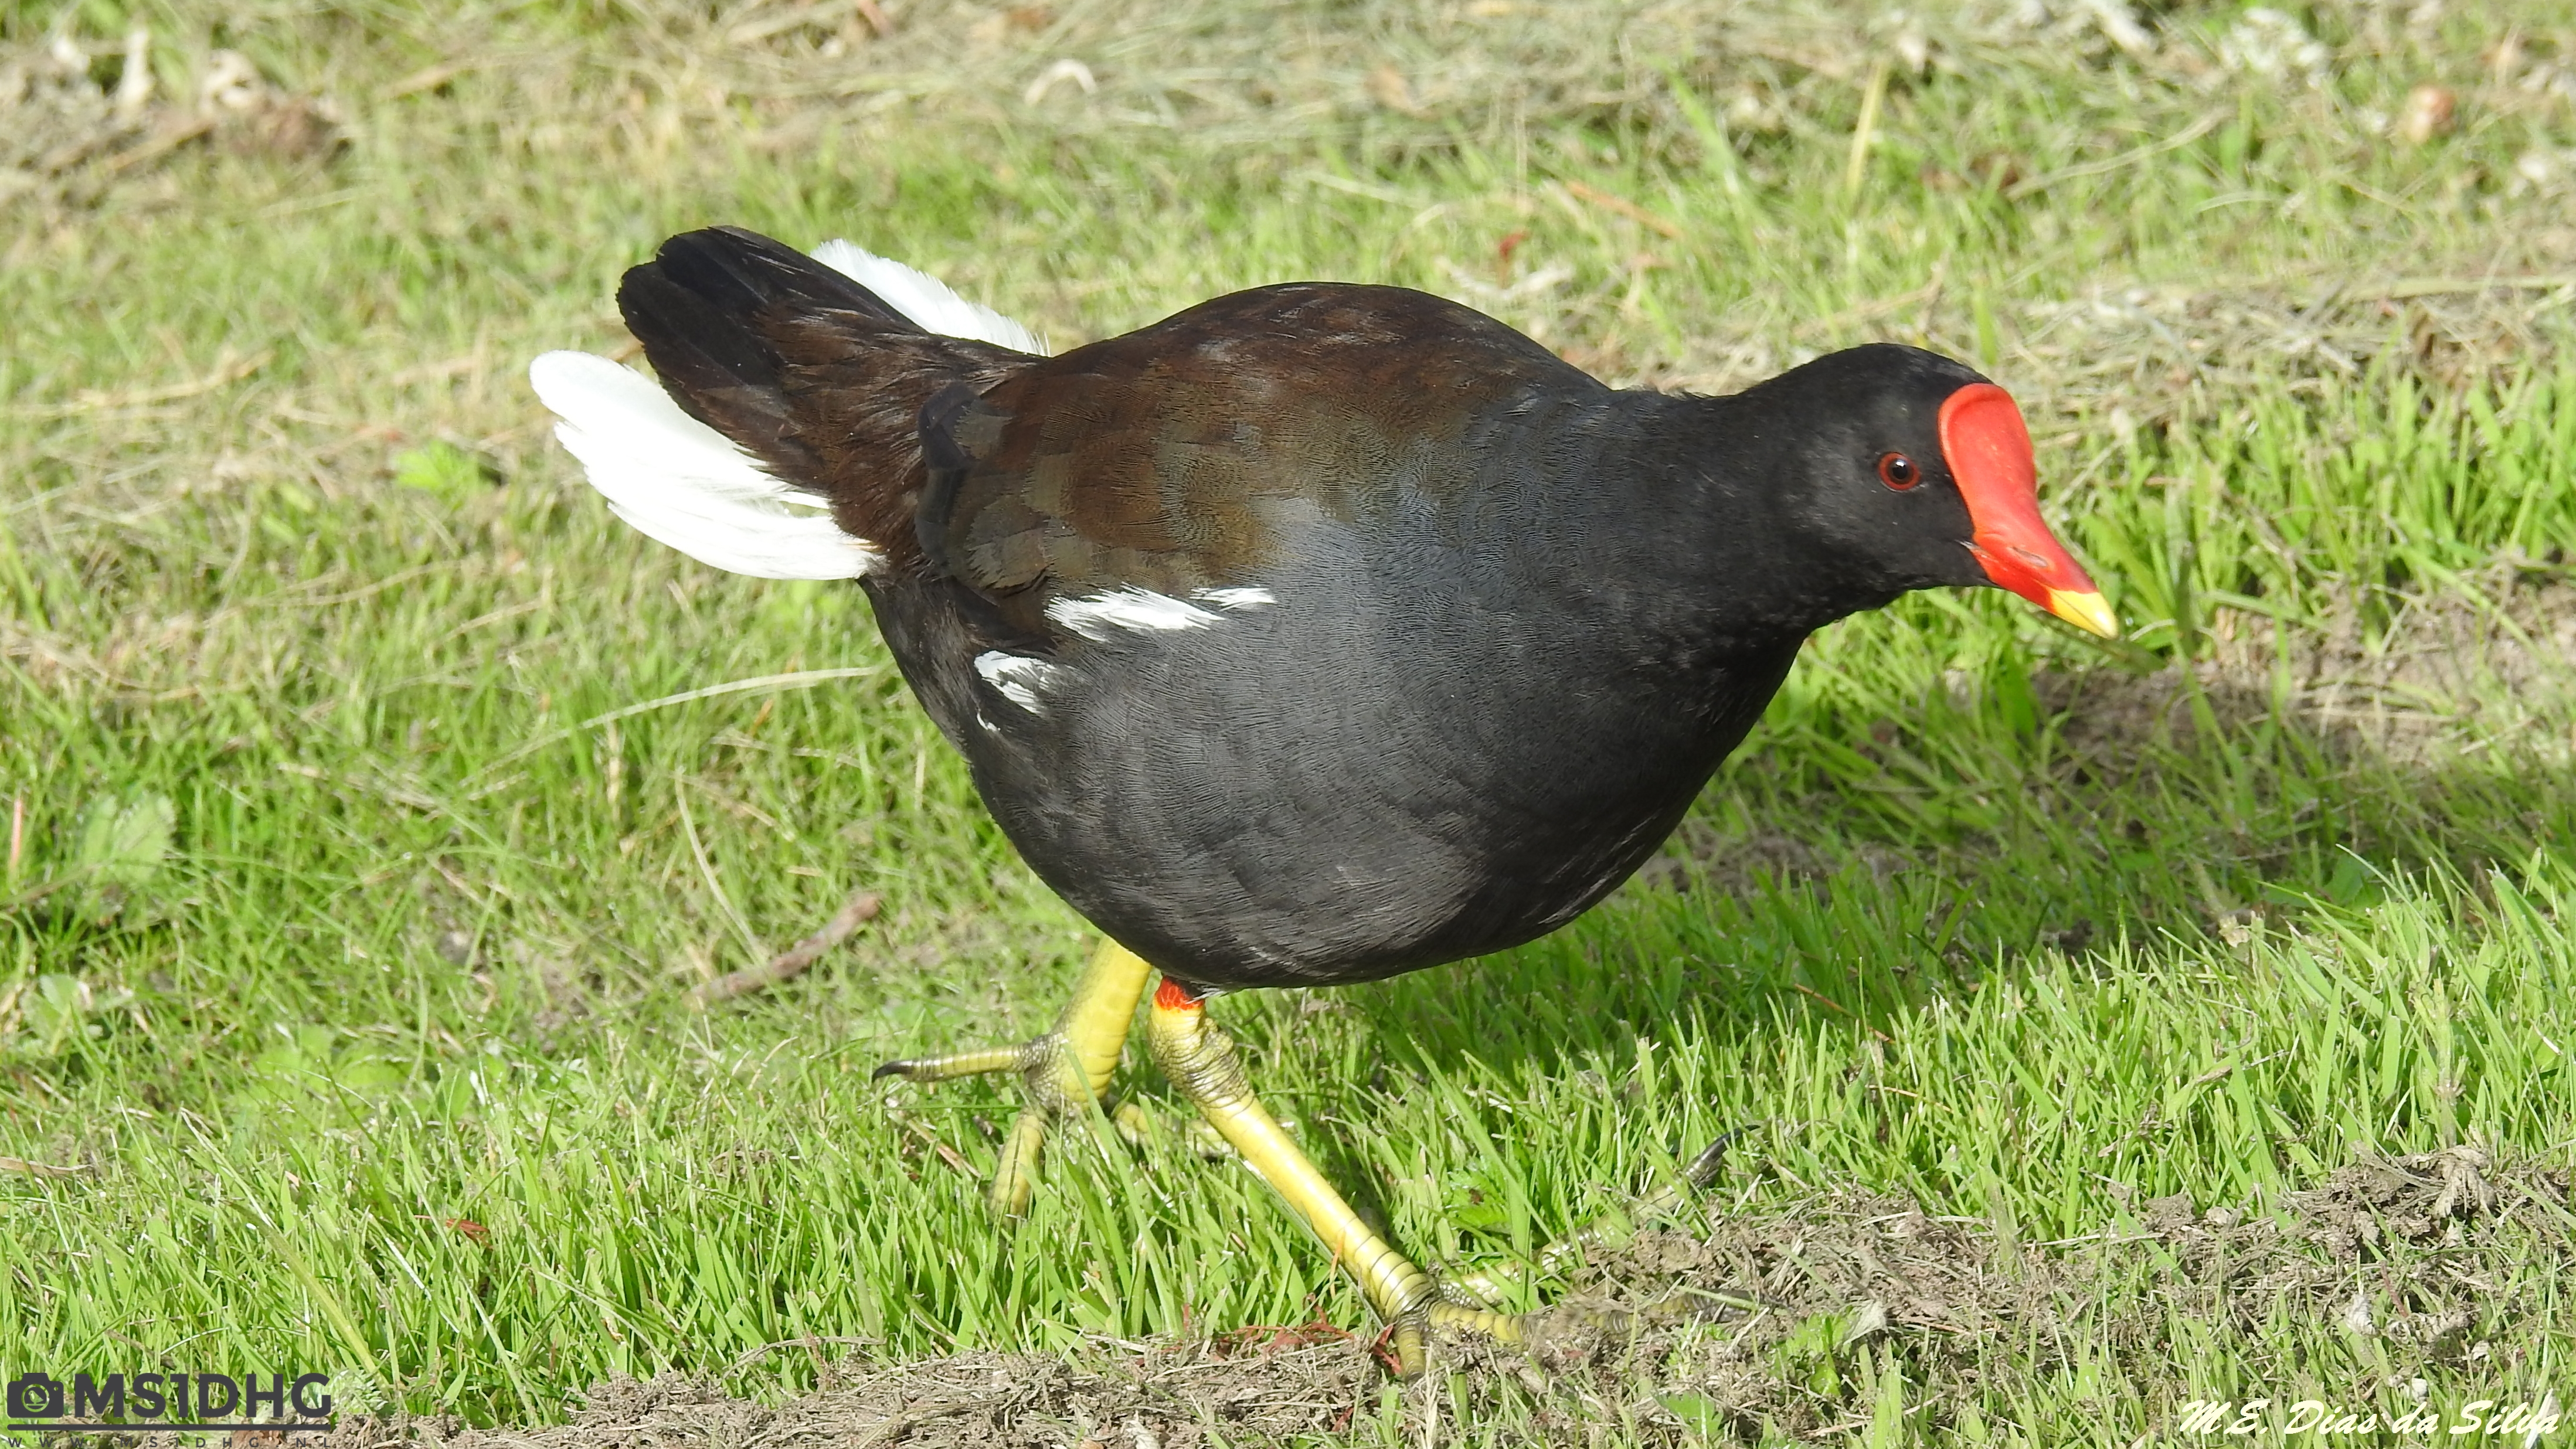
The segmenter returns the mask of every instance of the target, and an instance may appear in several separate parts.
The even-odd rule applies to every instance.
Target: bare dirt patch
[[[1872,1366],[1896,1363],[1939,1421],[1949,1399],[2008,1358],[2016,1372],[2045,1373],[2078,1353],[2163,1354],[2182,1318],[2220,1334],[2274,1330],[2285,1320],[2322,1333],[2374,1340],[2400,1370],[2481,1357],[2535,1310],[2539,1279],[2576,1270],[2569,1170],[2497,1163],[2468,1147],[2391,1160],[2354,1162],[2269,1206],[2197,1205],[2181,1195],[2144,1201],[2101,1231],[2065,1242],[2024,1242],[1988,1218],[1927,1215],[1918,1204],[1857,1191],[1830,1192],[1788,1209],[1669,1223],[1590,1256],[1527,1353],[1453,1342],[1425,1381],[1394,1388],[1368,1340],[1326,1327],[1244,1331],[1197,1343],[1095,1341],[1068,1357],[990,1352],[895,1364],[815,1356],[817,1390],[774,1404],[733,1396],[713,1378],[677,1374],[601,1385],[568,1424],[538,1429],[474,1429],[448,1419],[398,1416],[344,1422],[331,1449],[420,1444],[446,1449],[694,1449],[805,1444],[1136,1449],[1332,1440],[1394,1412],[1431,1437],[1441,1418],[1525,1422],[1534,1443],[1590,1443],[1614,1423],[1654,1444],[1823,1432],[1867,1421]]]
[[[2044,707],[2062,715],[2061,739],[2076,756],[2111,760],[2155,743],[2186,750],[2214,742],[2203,737],[2213,725],[2220,737],[2276,715],[2340,750],[2367,749],[2405,760],[2475,744],[2543,718],[2556,718],[2576,688],[2576,587],[2550,572],[2523,579],[2507,564],[2474,593],[2387,594],[2375,600],[2347,599],[2313,623],[2288,624],[2223,607],[2211,613],[2205,654],[2191,665],[2138,675],[2109,670],[2038,673],[2032,681]]]

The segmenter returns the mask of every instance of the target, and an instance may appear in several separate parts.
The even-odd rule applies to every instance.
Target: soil
[[[1369,1339],[1325,1325],[1248,1329],[1197,1343],[1097,1341],[1066,1357],[981,1352],[901,1364],[814,1354],[820,1388],[780,1403],[734,1397],[712,1378],[677,1375],[600,1385],[568,1424],[538,1429],[473,1429],[449,1419],[405,1417],[345,1420],[328,1449],[740,1449],[816,1445],[921,1449],[1176,1449],[1336,1438],[1393,1411],[1429,1443],[1440,1419],[1514,1413],[1540,1442],[1588,1442],[1623,1418],[1655,1443],[1703,1443],[1708,1433],[1813,1435],[1868,1413],[1858,1384],[1872,1355],[1901,1355],[1917,1392],[1960,1387],[2002,1352],[2025,1371],[2043,1371],[2074,1342],[2091,1354],[2166,1353],[2177,1312],[2228,1331],[2299,1322],[2381,1340],[2391,1359],[2422,1364],[2485,1354],[2471,1339],[2534,1313],[2538,1279],[2576,1270],[2568,1170],[2499,1166],[2474,1147],[2347,1166],[2265,1210],[2153,1198],[2096,1234],[2060,1243],[2023,1243],[1991,1220],[1928,1216],[1916,1204],[1855,1192],[1825,1194],[1794,1208],[1665,1224],[1590,1256],[1525,1353],[1465,1340],[1440,1344],[1434,1373],[1408,1387],[1392,1380]]]
[[[2036,674],[2032,682],[2044,708],[2065,714],[2061,739],[2074,755],[2111,761],[2131,757],[2140,746],[2163,744],[2186,751],[2200,745],[2201,717],[2191,697],[2196,688],[2221,735],[2278,715],[2333,749],[2412,760],[2560,712],[2576,689],[2576,589],[2555,574],[2506,563],[2469,592],[2390,596],[2377,602],[2382,621],[2373,628],[2367,603],[2355,598],[2320,612],[2326,627],[2283,629],[2269,618],[2227,609],[2213,610],[2206,650],[2187,676],[2175,665],[2141,676],[2106,670]]]

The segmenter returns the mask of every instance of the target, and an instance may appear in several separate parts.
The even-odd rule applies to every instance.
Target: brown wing
[[[1599,390],[1599,384],[1507,326],[1454,303],[1403,288],[1294,283],[1257,289],[1206,302],[1159,324],[1024,367],[982,390],[953,386],[925,409],[921,428],[929,465],[918,530],[927,562],[993,599],[1014,625],[1036,632],[1047,599],[1133,585],[1180,599],[1197,590],[1260,583],[1264,568],[1304,522],[1358,516],[1408,486],[1435,491],[1460,487],[1470,473],[1461,440],[1478,418],[1538,388]]]

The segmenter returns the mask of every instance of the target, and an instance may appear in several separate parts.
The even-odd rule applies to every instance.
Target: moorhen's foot
[[[1253,1095],[1231,1039],[1206,1016],[1200,991],[1166,976],[1148,1012],[1148,1042],[1154,1058],[1176,1089],[1196,1104],[1209,1123],[1311,1228],[1387,1323],[1400,1376],[1413,1377],[1425,1368],[1427,1343],[1434,1332],[1476,1334],[1514,1347],[1527,1345],[1535,1328],[1557,1313],[1511,1314],[1449,1300],[1438,1283],[1364,1223]],[[1684,1171],[1683,1182],[1647,1200],[1642,1210],[1661,1212],[1713,1175],[1725,1140],[1703,1153]],[[1595,1326],[1615,1331],[1626,1324],[1628,1314],[1605,1309]],[[1579,1241],[1561,1252],[1579,1251]]]
[[[1014,1120],[997,1161],[987,1200],[998,1215],[1011,1220],[1024,1215],[1033,1195],[1048,1127],[1059,1122],[1093,1123],[1118,1061],[1150,966],[1114,942],[1103,942],[1050,1031],[1022,1045],[887,1062],[876,1069],[873,1078],[898,1076],[921,1084],[1014,1070],[1022,1079],[1026,1104]]]

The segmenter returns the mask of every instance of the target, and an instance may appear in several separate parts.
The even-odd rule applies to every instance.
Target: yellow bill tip
[[[2117,639],[2121,633],[2118,619],[2100,593],[2050,590],[2047,596],[2047,607],[2052,614],[2104,639]]]

